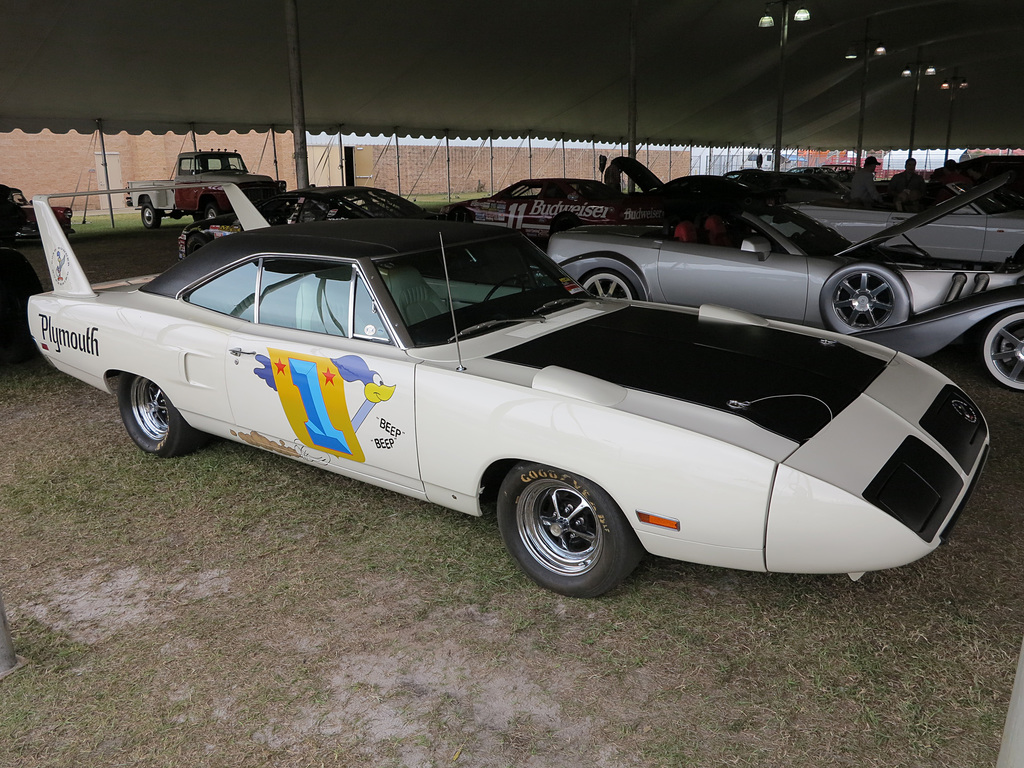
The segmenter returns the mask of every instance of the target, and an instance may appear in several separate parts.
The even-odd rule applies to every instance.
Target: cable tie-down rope
[[[733,399],[727,400],[727,406],[733,410],[744,410],[757,403],[767,400],[782,398],[808,398],[817,402],[824,406],[828,412],[830,421],[834,418],[834,414],[830,406],[823,400],[815,396],[804,394],[782,394],[778,395],[768,396],[748,401],[742,401]]]

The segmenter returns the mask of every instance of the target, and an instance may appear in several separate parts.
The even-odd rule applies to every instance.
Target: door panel
[[[310,343],[269,339],[249,333],[235,333],[230,336],[226,352],[227,382],[233,418],[239,428],[236,437],[257,446],[314,463],[327,464],[346,474],[371,477],[421,490],[415,441],[414,402],[414,363],[394,354],[391,349],[360,340],[317,338],[319,334],[299,334],[310,337]],[[373,354],[386,349],[389,354]]]
[[[758,254],[728,247],[664,241],[659,254],[659,282],[666,299],[673,303],[695,306],[707,303],[731,307],[767,317],[804,322],[807,310],[807,257],[772,251],[766,260],[760,262]]]

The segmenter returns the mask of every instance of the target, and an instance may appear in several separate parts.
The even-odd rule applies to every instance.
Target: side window
[[[257,262],[249,262],[216,278],[192,291],[185,299],[189,303],[235,317],[250,321],[254,319],[256,281],[258,271]]]
[[[260,293],[260,302],[258,319],[259,323],[348,337],[350,330],[349,323],[353,270],[351,264],[336,265],[301,260],[281,259],[264,261]]]

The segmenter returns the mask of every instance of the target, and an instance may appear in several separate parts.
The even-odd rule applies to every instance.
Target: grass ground
[[[719,766],[807,768],[994,765],[1024,627],[1020,458],[1024,399],[989,385],[966,350],[953,349],[933,361],[974,395],[990,420],[994,449],[985,475],[951,542],[916,564],[863,577],[756,574],[648,558],[623,588],[599,600],[577,601],[543,591],[521,576],[503,551],[493,519],[466,517],[244,446],[220,441],[189,457],[161,461],[139,452],[123,432],[114,399],[36,361],[0,371],[0,584],[18,653],[30,663],[0,682],[0,764],[30,768],[95,765],[174,766]],[[160,270],[176,260],[174,228],[73,239],[95,281]],[[24,250],[41,267],[38,247]]]

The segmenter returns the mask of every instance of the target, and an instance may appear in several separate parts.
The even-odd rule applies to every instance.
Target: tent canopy
[[[359,3],[298,0],[299,34],[306,120],[309,131],[463,137],[514,136],[620,141],[627,135],[630,0],[518,0],[501,4],[464,0],[435,4],[405,0]],[[229,0],[159,4],[145,2],[44,0],[3,4],[0,21],[0,130],[92,132],[101,118],[105,132],[167,132],[287,129],[292,128],[284,0]],[[1024,2],[1012,0],[789,0],[790,15],[800,6],[811,10],[809,22],[790,22],[785,61],[783,144],[814,148],[852,147],[857,141],[865,41],[885,44],[888,55],[870,59],[865,91],[864,147],[878,149],[908,146],[916,78],[899,77],[904,66],[934,65],[938,74],[920,77],[915,136],[916,147],[944,147],[952,114],[952,143],[957,146],[1020,146],[1024,129],[1024,86],[1016,75],[1024,70]],[[764,0],[637,0],[637,136],[639,143],[772,146],[775,139],[782,1],[767,4],[776,27],[758,28]],[[970,87],[943,92],[939,83],[953,77],[967,78]],[[862,58],[844,58],[852,46]]]

